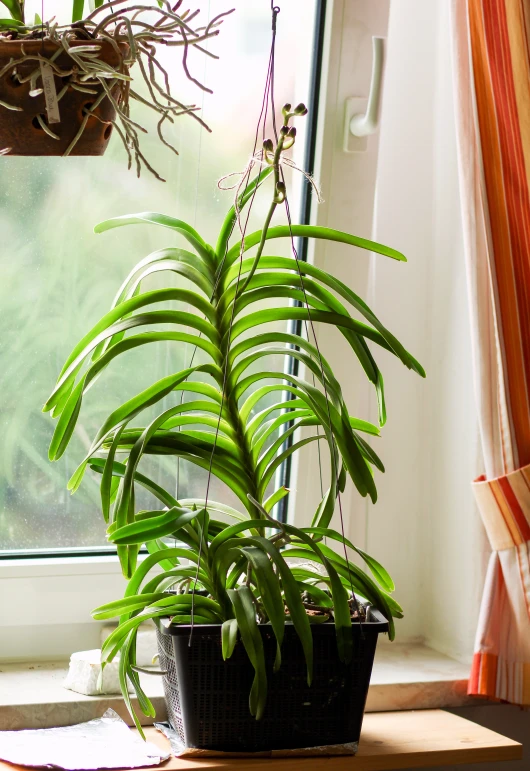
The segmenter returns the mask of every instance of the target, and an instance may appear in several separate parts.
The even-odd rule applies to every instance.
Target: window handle
[[[373,134],[377,129],[378,125],[380,101],[383,73],[384,57],[384,38],[374,36],[372,39],[372,74],[367,107],[365,114],[359,113],[355,114],[351,119],[350,124],[350,130],[353,135],[359,137],[363,137]]]
[[[383,76],[385,45],[385,38],[377,36],[372,36],[372,71],[370,89],[368,99],[355,97],[346,100],[345,113],[343,148],[345,152],[361,152],[366,150],[366,137],[376,132],[378,127]]]

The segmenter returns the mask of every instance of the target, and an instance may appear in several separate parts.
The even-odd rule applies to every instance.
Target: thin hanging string
[[[225,359],[223,367],[223,377],[220,409],[215,431],[214,440],[209,461],[204,506],[205,516],[200,531],[199,552],[192,596],[191,613],[191,624],[188,645],[191,646],[194,626],[195,590],[198,579],[204,539],[204,533],[214,457],[217,445],[224,406],[226,397],[230,344],[236,304],[234,299],[230,319]],[[252,153],[255,157],[261,127],[262,137],[265,137],[267,114],[273,86],[275,45],[276,41],[276,19],[281,9],[271,3],[272,21],[272,38],[266,79],[260,113],[256,128]],[[255,188],[248,205],[243,226],[237,209],[235,218],[239,228],[241,237],[240,243],[239,266],[236,282],[236,295],[240,284],[245,246],[245,239],[250,215],[259,184],[261,165],[258,174],[258,183]],[[224,255],[218,268],[212,298],[213,299],[219,283],[228,250],[228,238]],[[252,167],[250,163],[243,178],[244,190],[249,182]],[[230,231],[231,236],[235,226],[235,222]],[[275,123],[273,118],[274,129],[276,133]]]
[[[261,165],[259,163],[258,182],[249,203],[243,225],[238,210],[239,188],[245,190],[254,164],[252,161],[255,157],[260,126],[262,131],[262,139],[265,140],[266,123],[270,104],[274,136],[277,143],[278,137],[275,111],[274,90],[275,50],[277,19],[280,9],[271,2],[272,22],[272,36],[269,63],[261,110],[257,126],[251,160],[246,169],[236,195],[236,219],[241,235],[239,265],[235,288],[235,297],[237,297],[241,277],[246,233],[253,202],[258,188]],[[286,213],[290,232],[291,248],[296,264],[308,316],[308,320],[315,343],[321,374],[329,423],[331,426],[331,416],[329,399],[322,359],[309,304],[292,230],[292,223],[287,194],[285,200]],[[214,456],[218,440],[221,418],[225,402],[228,371],[228,359],[236,304],[234,300],[232,307],[228,333],[228,339],[223,370],[223,379],[220,409],[209,463],[204,510],[207,511]],[[345,541],[345,529],[340,492],[338,489],[337,496],[339,508],[342,540],[353,602],[356,606],[359,623],[362,624],[360,609],[352,584],[350,564]],[[199,554],[195,578],[196,586],[200,567],[205,529],[203,524],[200,535]],[[228,249],[227,245],[217,272],[214,294],[219,282]],[[190,635],[188,644],[191,645],[194,626],[194,590],[192,596]],[[331,448],[338,469],[339,453],[333,438]],[[321,462],[319,453],[319,468],[321,487],[323,491]],[[283,170],[280,165],[280,176],[285,186]],[[305,323],[306,335],[309,340],[307,321]]]
[[[287,192],[284,201],[290,234],[291,248],[295,260],[306,307],[308,319],[305,323],[306,336],[309,341],[308,322],[310,326],[317,352],[325,398],[328,420],[331,426],[331,417],[329,401],[321,354],[312,318],[297,251],[292,230],[292,222]],[[272,22],[272,43],[269,69],[270,73],[270,99],[273,130],[276,142],[278,141],[278,135],[276,123],[276,114],[274,98],[274,77],[275,55],[276,21],[280,8],[274,6],[271,0]],[[338,491],[337,499],[339,508],[342,542],[352,596],[360,622],[362,621],[359,605],[353,587],[349,560],[345,540],[345,530],[340,491]],[[319,442],[317,442],[319,475],[321,494],[324,495],[321,455]],[[335,441],[333,439],[331,449],[338,465],[338,452]],[[287,187],[283,170],[280,165],[280,175],[286,191]],[[265,131],[265,121],[262,129]],[[313,373],[313,383],[315,378]]]
[[[290,234],[291,248],[296,264],[308,316],[308,320],[314,340],[322,379],[329,425],[331,426],[331,414],[325,376],[321,354],[312,318],[302,272],[300,268],[298,255],[292,230],[292,222],[284,173],[280,164],[280,176],[286,192],[284,202]],[[271,8],[273,12],[273,20],[272,24],[273,34],[273,44],[271,48],[271,82],[270,95],[273,129],[276,143],[278,139],[276,123],[276,115],[274,99],[274,60],[276,29],[276,18],[275,9],[271,0]],[[353,587],[350,566],[345,540],[345,530],[340,491],[338,490],[337,500],[339,508],[342,542],[352,596],[356,607],[359,620],[361,622],[360,608]],[[322,468],[320,450],[318,446],[318,458],[321,493],[323,493]],[[331,450],[334,454],[337,463],[338,450],[333,438]],[[305,325],[307,339],[309,340],[307,321]],[[281,9],[277,8],[277,13]]]
[[[308,316],[308,320],[316,347],[324,392],[329,425],[331,426],[331,415],[326,381],[321,354],[312,318],[302,272],[300,268],[298,255],[292,230],[292,222],[287,192],[284,201],[290,234],[291,248],[296,264]],[[276,124],[276,115],[274,99],[274,78],[276,23],[277,12],[281,9],[274,6],[271,0],[271,9],[273,13],[272,29],[273,33],[273,42],[271,48],[270,69],[271,75],[270,96],[273,130],[276,142],[278,141],[278,136]],[[347,567],[352,597],[356,607],[359,621],[362,621],[359,605],[353,587],[350,566],[345,540],[345,530],[340,491],[338,490],[337,498],[339,510],[342,540],[344,555]],[[320,483],[322,494],[323,488],[320,449],[318,455]],[[335,460],[338,467],[338,451],[333,438],[331,450],[335,456]],[[283,169],[280,164],[280,176],[286,192],[287,190]],[[305,325],[307,340],[309,336],[306,321]]]
[[[198,156],[197,161],[196,185],[195,194],[193,224],[196,228],[198,206],[200,173],[202,153],[202,140],[203,132],[199,130]],[[180,454],[177,457],[177,469],[176,476],[175,497],[178,501],[180,493],[180,473],[181,469],[180,460]],[[194,345],[188,368],[192,367],[198,348]],[[205,105],[205,91],[202,92],[200,113],[203,114]],[[203,81],[206,81],[207,59],[205,56],[204,62],[203,77]],[[207,17],[209,24],[211,17],[211,4],[209,1]],[[185,392],[181,391],[179,407],[182,407]],[[178,426],[178,432],[181,432],[181,426]],[[175,545],[177,540],[175,537]]]
[[[311,330],[317,352],[318,361],[320,369],[325,398],[328,422],[331,427],[331,416],[329,398],[321,354],[312,317],[302,273],[299,262],[299,258],[294,239],[292,228],[292,222],[287,194],[285,196],[285,206],[290,234],[291,246],[292,251],[296,264],[308,316],[308,320]],[[342,507],[340,490],[337,490],[337,500],[339,508],[339,512],[342,541],[344,556],[346,562],[352,598],[356,608],[359,622],[362,631],[362,619],[359,604],[353,586],[349,559],[346,546],[345,528]],[[335,440],[332,435],[331,450],[333,454],[338,468],[338,463],[340,459]],[[285,186],[285,180],[283,170],[280,166],[280,175]],[[308,340],[310,339],[308,333],[306,321],[306,333]],[[322,486],[322,476],[321,478],[321,488]]]

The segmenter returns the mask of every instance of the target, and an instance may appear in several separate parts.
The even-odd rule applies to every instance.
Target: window
[[[469,486],[475,467],[474,418],[462,240],[459,223],[450,62],[450,28],[447,2],[368,3],[364,0],[291,0],[282,4],[279,20],[276,77],[277,102],[309,100],[312,78],[319,98],[317,130],[306,140],[305,152],[314,151],[314,173],[324,192],[324,203],[310,210],[311,222],[371,238],[376,221],[375,237],[407,253],[410,262],[404,267],[323,241],[310,247],[308,257],[348,283],[363,297],[425,366],[429,379],[421,383],[383,352],[378,354],[387,382],[389,420],[376,448],[389,470],[378,478],[379,502],[374,509],[348,487],[342,501],[348,537],[380,559],[393,575],[406,615],[397,628],[400,642],[425,640],[439,650],[464,660],[471,649],[482,567],[469,562],[470,546],[480,535]],[[86,550],[100,553],[105,543],[96,486],[88,483],[71,499],[65,485],[74,463],[72,455],[51,466],[46,457],[53,422],[39,411],[65,358],[76,341],[108,307],[127,271],[148,252],[168,244],[168,235],[147,227],[93,235],[91,226],[106,217],[148,209],[171,213],[190,221],[208,239],[212,239],[231,196],[216,189],[217,178],[243,168],[251,150],[268,54],[270,23],[268,4],[235,0],[237,12],[224,23],[221,42],[212,45],[223,57],[191,61],[194,73],[215,92],[204,97],[182,81],[183,93],[191,102],[199,99],[213,134],[202,132],[191,121],[181,120],[174,135],[182,156],[158,155],[156,140],[146,146],[148,154],[169,179],[165,186],[144,173],[140,181],[124,169],[123,148],[115,141],[103,159],[1,159],[0,222],[2,238],[0,377],[2,383],[0,473],[0,548],[8,559],[0,563],[0,638],[0,659],[32,656],[37,644],[22,630],[39,623],[39,656],[62,656],[75,648],[99,646],[97,625],[90,622],[90,609],[119,595],[123,583],[114,557],[86,557]],[[368,138],[366,153],[343,153],[343,114],[346,98],[367,95],[371,71],[371,35],[388,35],[381,131]],[[319,342],[340,380],[350,385],[346,398],[353,413],[370,420],[375,408],[346,347],[326,329],[318,329]],[[310,520],[320,493],[317,448],[311,444],[291,468],[290,514],[300,525]],[[111,404],[131,388],[131,371],[142,371],[142,359],[131,354],[129,369],[117,370],[97,394]],[[187,353],[159,348],[158,374],[182,365]],[[184,470],[181,482],[190,493],[205,483],[201,473]],[[301,176],[292,178],[291,208],[303,209]],[[86,414],[88,435],[108,408],[99,408]],[[211,15],[225,7],[221,0],[211,0]],[[315,40],[323,33],[322,58]],[[59,559],[43,558],[59,547]],[[20,608],[22,592],[28,598],[28,607]],[[159,471],[172,481],[172,468]],[[76,441],[81,453],[84,439],[81,432]],[[304,145],[296,142],[303,165]],[[85,555],[71,556],[79,546]],[[16,559],[31,554],[42,559]],[[454,623],[447,625],[448,607]]]
[[[237,3],[235,13],[224,21],[220,37],[209,46],[222,54],[218,62],[204,56],[190,59],[190,69],[197,78],[215,92],[211,95],[202,93],[182,76],[174,48],[163,52],[168,71],[177,70],[179,97],[186,103],[198,103],[212,131],[210,135],[189,118],[177,120],[172,138],[181,153],[178,158],[160,145],[149,114],[140,114],[140,121],[151,129],[145,143],[145,154],[169,181],[160,184],[144,169],[140,181],[127,169],[124,149],[116,137],[104,158],[35,159],[21,158],[2,159],[0,222],[3,234],[1,298],[2,346],[0,352],[2,379],[1,433],[4,439],[0,464],[0,550],[9,555],[102,548],[105,544],[105,530],[99,510],[98,479],[88,476],[75,496],[68,494],[66,483],[103,418],[116,406],[158,378],[187,366],[192,352],[182,345],[158,344],[154,350],[133,352],[91,389],[84,406],[84,414],[70,451],[55,464],[47,462],[47,449],[55,424],[41,409],[70,350],[108,309],[124,277],[141,258],[158,248],[179,243],[171,233],[147,226],[120,230],[98,237],[91,230],[99,220],[147,209],[175,215],[191,223],[205,239],[215,242],[216,231],[232,201],[233,192],[217,190],[216,181],[224,175],[244,169],[252,148],[270,48],[270,12],[266,3]],[[283,6],[278,26],[276,103],[309,101],[316,2],[296,1]],[[179,491],[182,498],[202,495],[207,475],[196,467],[181,462]],[[156,481],[175,485],[175,463],[159,458],[147,471]],[[215,479],[211,495],[222,499],[227,493]],[[302,176],[293,177],[294,199],[300,198]],[[302,156],[308,120],[301,122],[302,141],[296,143]],[[258,198],[255,215],[256,227],[264,221]],[[209,7],[213,16],[226,6],[218,0]]]
[[[1,382],[0,429],[3,438],[0,456],[0,659],[61,658],[76,650],[100,647],[99,625],[91,620],[90,610],[122,593],[123,581],[117,560],[106,546],[96,483],[87,479],[73,498],[66,490],[66,482],[92,431],[117,401],[139,390],[154,373],[145,371],[145,359],[133,353],[124,367],[94,386],[94,402],[87,401],[83,429],[75,438],[77,448],[53,465],[46,454],[55,423],[40,411],[69,352],[86,331],[106,312],[127,272],[141,259],[159,247],[173,245],[171,232],[145,226],[94,236],[93,225],[111,216],[147,210],[164,212],[191,222],[206,240],[213,240],[234,193],[220,191],[215,183],[221,176],[244,169],[251,153],[267,68],[271,27],[268,3],[210,1],[199,5],[212,17],[233,4],[237,11],[224,22],[220,37],[211,43],[211,50],[220,54],[220,61],[190,56],[190,71],[215,93],[203,95],[182,76],[176,53],[167,52],[166,67],[177,71],[179,98],[199,105],[212,133],[204,132],[189,118],[176,122],[173,137],[181,155],[177,158],[159,147],[149,114],[139,118],[151,131],[144,139],[146,156],[168,181],[161,184],[144,171],[139,181],[126,167],[125,151],[115,136],[104,158],[1,158],[2,184],[0,191],[0,225],[2,232],[0,299],[1,314],[0,375]],[[310,102],[319,0],[292,0],[282,5],[277,37],[276,101],[279,108],[285,102]],[[161,378],[170,368],[181,368],[190,352],[160,347],[154,367]],[[191,474],[182,464],[180,484],[184,494],[204,493],[204,476],[194,467]],[[291,210],[299,212],[304,184],[300,174],[291,180]],[[300,122],[297,146],[302,166],[311,124],[309,118]],[[174,468],[156,470],[176,485]],[[256,227],[263,223],[263,214],[256,205]],[[222,500],[227,490],[214,490]]]

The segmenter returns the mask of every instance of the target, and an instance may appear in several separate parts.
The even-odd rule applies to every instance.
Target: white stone
[[[94,696],[102,694],[115,694],[120,693],[119,675],[118,671],[119,661],[119,655],[103,668],[102,688],[98,689],[98,681],[102,670],[101,661],[101,653],[99,649],[77,652],[71,655],[68,673],[63,686],[69,690],[89,696]]]

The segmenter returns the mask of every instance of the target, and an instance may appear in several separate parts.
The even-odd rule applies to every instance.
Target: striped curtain
[[[530,0],[452,0],[453,24],[453,44],[460,183],[471,312],[475,382],[485,473],[474,482],[475,496],[492,549],[479,619],[469,693],[522,705],[530,705],[530,54]]]

